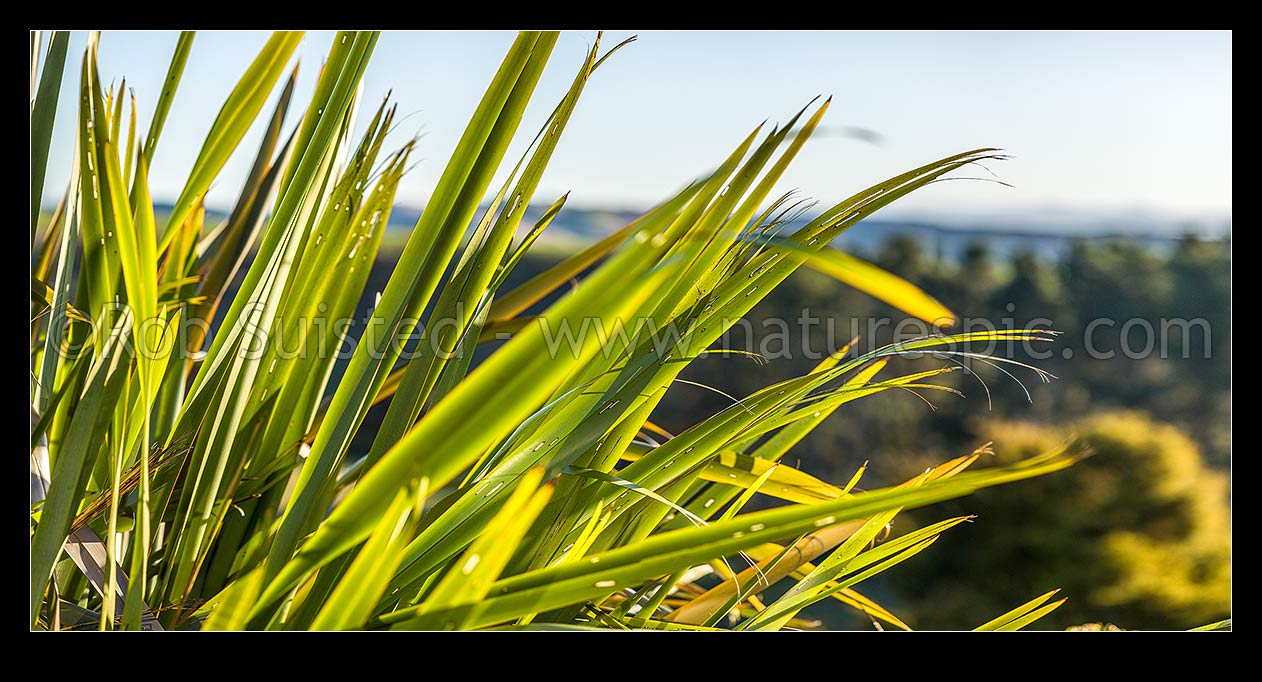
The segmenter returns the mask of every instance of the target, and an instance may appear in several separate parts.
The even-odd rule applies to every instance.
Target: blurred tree
[[[1003,284],[990,248],[985,242],[972,242],[963,251],[956,276],[946,278],[941,291],[934,291],[937,295],[951,300],[956,306],[957,312],[966,316],[981,315],[990,308],[989,304],[994,293]]]
[[[1170,260],[1170,278],[1172,282],[1171,312],[1165,317],[1189,320],[1188,333],[1166,333],[1170,345],[1166,355],[1199,378],[1204,385],[1222,387],[1226,390],[1206,394],[1180,373],[1159,395],[1163,414],[1191,417],[1191,433],[1206,444],[1211,463],[1222,468],[1230,465],[1231,369],[1231,262],[1230,239],[1204,240],[1189,236],[1181,239]],[[1171,332],[1180,331],[1176,326],[1169,325]],[[1192,326],[1202,321],[1202,326]]]
[[[876,262],[882,267],[892,272],[897,272],[900,276],[912,281],[922,282],[927,275],[931,274],[933,262],[925,253],[924,248],[920,240],[910,235],[897,235],[889,238],[879,250]]]
[[[992,303],[997,303],[1017,318],[1018,324],[1024,326],[1029,320],[1040,317],[1052,320],[1053,324],[1064,327],[1067,323],[1061,309],[1065,300],[1065,291],[1056,268],[1029,251],[1016,252],[1013,258],[1013,276],[1005,285],[998,289],[992,297]]]
[[[1018,490],[987,490],[933,511],[932,519],[961,512],[977,514],[975,523],[961,527],[951,543],[940,543],[890,579],[911,604],[906,610],[919,616],[914,628],[954,628],[982,622],[1046,590],[1059,587],[1070,600],[1038,626],[1055,630],[1086,622],[1111,622],[1125,629],[1182,629],[1207,623],[1230,615],[1231,555],[1228,485],[1225,475],[1206,467],[1195,443],[1174,426],[1154,421],[1140,411],[1101,413],[1058,428],[1016,421],[988,421],[978,430],[994,441],[997,460],[1008,461],[1056,447],[1069,436],[1074,446],[1094,453],[1069,469]]]

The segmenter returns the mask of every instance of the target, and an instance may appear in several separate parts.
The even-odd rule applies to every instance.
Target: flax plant
[[[386,146],[397,113],[391,101],[369,102],[361,81],[378,33],[347,30],[332,39],[309,102],[294,98],[296,31],[272,34],[223,104],[165,221],[156,218],[148,174],[188,59],[200,59],[192,32],[181,34],[158,99],[144,105],[98,77],[99,34],[90,33],[85,52],[67,61],[68,34],[32,35],[31,169],[32,189],[30,624],[37,629],[549,629],[772,630],[804,626],[803,610],[822,600],[838,600],[884,627],[907,628],[901,619],[860,592],[864,580],[915,556],[968,518],[956,517],[888,536],[898,513],[1063,469],[1076,458],[1061,448],[1008,466],[975,466],[985,449],[952,459],[892,488],[861,489],[862,469],[847,481],[823,481],[784,462],[794,445],[846,403],[888,391],[951,390],[936,382],[979,342],[1052,340],[1043,329],[950,334],[955,316],[923,290],[829,245],[839,234],[902,196],[1000,153],[979,148],[939,159],[869,187],[799,222],[804,206],[771,190],[823,120],[830,102],[812,102],[782,125],[755,128],[715,167],[626,226],[510,290],[504,282],[568,198],[536,196],[541,178],[589,83],[612,53],[597,37],[561,98],[539,132],[518,130],[558,37],[550,32],[520,32],[489,84],[380,293],[364,290],[417,142]],[[798,268],[813,267],[940,328],[940,333],[870,351],[834,353],[805,375],[769,385],[675,435],[653,422],[660,400],[730,326]],[[37,229],[54,116],[75,121],[74,168],[64,197],[45,228]],[[204,198],[233,154],[252,154],[253,163],[227,219],[209,223]],[[979,628],[1019,629],[1060,605],[1049,592]],[[366,453],[350,450],[371,406],[389,402]],[[941,368],[898,374],[899,358],[929,351],[944,357]],[[374,303],[357,341],[329,321],[351,318],[365,297]],[[351,357],[335,380],[333,352],[288,352],[344,345]],[[77,99],[57,102],[62,78],[78,78]],[[257,150],[239,148],[252,125],[265,131]],[[535,135],[520,160],[507,153],[523,133]],[[534,223],[523,222],[531,204],[551,207]],[[136,126],[140,106],[153,107],[147,131]],[[507,336],[478,362],[472,351]]]

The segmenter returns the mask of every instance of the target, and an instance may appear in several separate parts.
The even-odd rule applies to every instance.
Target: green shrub
[[[985,422],[977,430],[995,439],[996,463],[1017,461],[1073,435],[1074,446],[1093,453],[1070,470],[1010,489],[984,491],[969,499],[968,509],[978,517],[975,523],[957,534],[967,538],[952,546],[945,543],[893,579],[915,597],[912,606],[919,627],[946,627],[959,618],[978,617],[1008,600],[1057,585],[1072,598],[1040,626],[1058,628],[1089,622],[1105,622],[1127,629],[1175,629],[1195,626],[1229,616],[1231,585],[1231,536],[1226,476],[1207,467],[1195,443],[1174,426],[1157,422],[1140,412],[1103,413],[1058,426],[1008,421]]]

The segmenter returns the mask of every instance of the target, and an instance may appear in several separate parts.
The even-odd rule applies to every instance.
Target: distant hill
[[[1182,234],[1193,233],[1207,237],[1218,237],[1230,232],[1226,221],[1191,221],[1181,218],[1138,212],[1090,213],[1060,209],[1046,209],[1031,217],[995,214],[935,219],[919,217],[868,218],[838,238],[837,245],[871,252],[891,236],[909,236],[919,239],[927,250],[945,259],[956,259],[971,243],[986,242],[993,253],[1001,255],[1026,250],[1045,256],[1061,254],[1077,239],[1104,240],[1126,237],[1157,249],[1173,245]],[[641,215],[638,210],[567,206],[554,219],[541,238],[548,242],[585,244],[608,235]],[[419,217],[422,209],[396,205],[391,218],[390,229],[410,229]],[[532,205],[526,211],[523,230],[533,224],[548,206]],[[808,218],[794,222],[796,226],[804,225]]]
[[[985,242],[995,255],[1007,255],[1021,250],[1049,257],[1061,254],[1076,240],[1130,239],[1160,249],[1172,246],[1182,234],[1194,233],[1207,237],[1230,235],[1230,226],[1224,221],[1206,221],[1194,222],[1141,213],[1088,214],[1063,210],[1045,210],[1033,216],[978,215],[970,218],[959,216],[941,218],[913,217],[868,218],[838,238],[837,245],[871,254],[891,236],[908,236],[918,239],[928,252],[946,260],[956,260],[970,244]],[[540,239],[540,245],[556,249],[576,248],[610,234],[639,216],[641,211],[627,209],[566,206],[554,219]],[[423,208],[398,204],[392,211],[388,229],[400,236],[416,224]],[[536,222],[548,206],[536,203],[527,208],[522,229],[527,229]],[[208,221],[222,220],[226,213],[209,210]],[[170,205],[158,203],[154,207],[159,214],[169,213]],[[796,227],[805,224],[808,218],[795,221]]]

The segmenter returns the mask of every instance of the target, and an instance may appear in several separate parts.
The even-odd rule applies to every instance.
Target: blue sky
[[[1005,147],[1016,158],[991,168],[1014,190],[991,183],[957,182],[934,185],[899,202],[902,214],[958,215],[1029,211],[1146,212],[1220,218],[1231,214],[1231,33],[1223,32],[723,32],[608,30],[607,46],[636,33],[640,39],[607,62],[592,78],[536,197],[549,202],[567,190],[575,204],[637,207],[656,201],[723,158],[760,120],[783,121],[817,95],[834,95],[825,124],[873,129],[885,139],[879,146],[842,136],[812,140],[780,185],[826,201],[835,201],[877,181],[947,154],[981,146]],[[422,205],[513,36],[511,32],[386,32],[381,37],[365,78],[365,104],[372,105],[390,88],[404,120],[395,133],[396,143],[422,132],[417,164],[400,189],[401,202]],[[173,200],[220,105],[268,35],[263,32],[199,32],[151,173],[155,198]],[[126,78],[138,98],[140,124],[145,127],[176,40],[176,32],[108,32],[103,35],[100,57],[103,81]],[[516,158],[566,89],[596,32],[572,31],[562,34],[511,153]],[[72,40],[49,167],[46,200],[59,198],[70,169],[74,94],[86,34],[76,32]],[[254,129],[207,198],[212,206],[229,206],[250,163],[261,130]],[[334,33],[316,30],[305,37],[297,102],[308,95]]]

